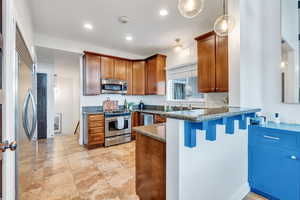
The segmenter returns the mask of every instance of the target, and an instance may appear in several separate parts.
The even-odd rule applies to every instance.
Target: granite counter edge
[[[141,125],[140,127],[133,127],[132,130],[136,132],[138,133],[136,134],[140,134],[151,138],[155,140],[157,140],[161,142],[166,143],[166,138],[163,138],[156,135],[153,135],[153,134],[149,132],[144,130],[145,129],[141,129]],[[151,126],[156,126],[160,124],[154,124],[152,125],[148,125]]]

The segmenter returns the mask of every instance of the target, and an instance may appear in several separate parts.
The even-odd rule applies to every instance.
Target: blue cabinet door
[[[299,153],[288,151],[282,149],[265,146],[250,146],[249,151],[249,182],[252,189],[255,189],[272,196],[281,200],[300,200],[300,168]]]

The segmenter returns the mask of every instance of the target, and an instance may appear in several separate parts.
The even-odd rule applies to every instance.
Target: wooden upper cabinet
[[[228,41],[227,37],[222,38],[218,36],[213,32],[208,33],[203,35],[196,38],[197,42],[198,54],[198,91],[202,93],[217,92],[228,92]]]
[[[133,62],[131,61],[127,61],[126,64],[126,78],[128,85],[127,91],[127,95],[132,95],[133,93]]]
[[[133,61],[132,72],[132,76],[133,76],[132,80],[132,84],[133,86],[132,91],[133,95],[145,95],[145,61]]]
[[[114,62],[114,79],[121,80],[126,80],[127,64],[128,61],[120,59],[115,59]]]
[[[114,59],[110,57],[106,57],[102,56],[101,59],[101,78],[104,79],[114,79]]]
[[[84,73],[84,95],[97,95],[101,94],[101,79],[113,79],[127,81],[128,85],[127,91],[127,95],[165,95],[166,91],[166,56],[158,54],[145,59],[139,60],[133,60],[124,58],[101,54],[85,51],[84,62],[85,62]]]
[[[229,63],[228,62],[228,37],[216,37],[216,92],[228,92],[229,87],[228,86],[229,83],[228,78],[229,71],[228,70]]]
[[[85,54],[84,58],[83,75],[83,83],[84,95],[99,95],[100,93],[100,56],[95,55],[91,54]]]
[[[157,80],[156,73],[156,65],[157,61],[156,58],[151,58],[146,61],[146,75],[147,73],[146,80],[146,94],[151,95],[151,94],[155,94],[157,89],[157,84],[156,78]]]
[[[146,94],[151,95],[165,95],[166,87],[166,74],[165,70],[166,60],[166,56],[158,54],[147,59],[146,62]]]

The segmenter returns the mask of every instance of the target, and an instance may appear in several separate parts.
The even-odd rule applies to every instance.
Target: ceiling
[[[30,7],[33,19],[34,28],[36,33],[55,37],[87,43],[103,47],[110,48],[144,56],[153,54],[167,49],[173,46],[175,38],[181,38],[183,44],[190,44],[195,36],[213,29],[213,24],[216,18],[221,14],[222,4],[222,0],[206,0],[204,10],[198,16],[193,19],[187,19],[181,16],[177,8],[177,0],[82,0],[30,0]],[[118,16],[125,16],[129,17],[129,23],[125,24],[121,24],[118,20]],[[83,23],[91,23],[94,27],[93,31],[88,31],[83,28]],[[170,15],[163,17],[159,15],[159,9],[167,9]],[[126,41],[124,37],[128,34],[133,35],[133,41]]]

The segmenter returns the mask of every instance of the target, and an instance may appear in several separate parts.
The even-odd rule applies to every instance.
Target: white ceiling
[[[34,31],[38,34],[42,34],[59,38],[83,42],[99,46],[128,52],[139,55],[150,55],[162,51],[171,47],[174,43],[175,38],[181,38],[184,44],[188,44],[192,42],[195,37],[209,30],[213,30],[213,24],[216,18],[221,14],[222,6],[222,0],[205,0],[205,7],[202,13],[193,19],[187,19],[181,16],[177,8],[177,0],[82,0],[30,0],[30,8],[33,16]],[[126,15],[131,21],[127,24],[120,24],[117,17]],[[87,22],[93,24],[95,30],[89,31],[83,29],[83,24]],[[159,10],[163,8],[169,10],[169,15],[165,17],[159,16]],[[130,33],[133,37],[133,41],[126,41],[125,36]]]

